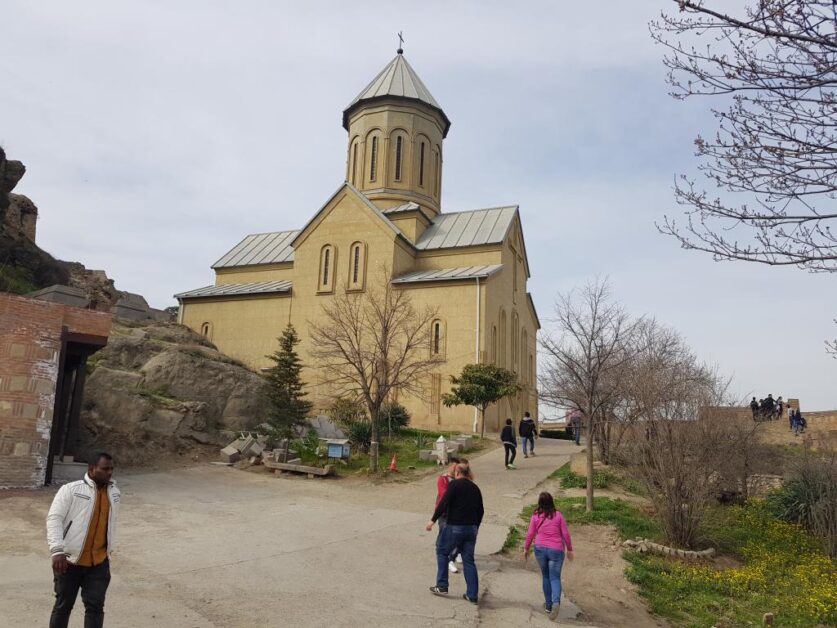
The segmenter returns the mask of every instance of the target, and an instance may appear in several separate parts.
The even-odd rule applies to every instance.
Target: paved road
[[[520,459],[516,472],[503,469],[501,449],[492,451],[471,461],[488,511],[476,546],[485,606],[478,608],[461,599],[465,581],[451,579],[451,599],[434,598],[427,590],[435,578],[434,533],[424,532],[423,525],[430,516],[435,495],[435,475],[410,483],[369,484],[356,480],[314,480],[269,476],[210,466],[164,472],[117,476],[123,491],[119,548],[112,561],[113,578],[107,602],[107,625],[113,628],[146,627],[359,626],[398,626],[549,625],[539,611],[539,579],[533,574],[502,575],[495,553],[500,549],[509,526],[523,507],[536,499],[538,483],[567,460],[575,446],[563,441],[539,440],[537,458]],[[44,538],[44,518],[53,490],[0,493],[0,623],[11,626],[45,625],[51,604],[51,573]],[[70,627],[82,627],[81,600]]]

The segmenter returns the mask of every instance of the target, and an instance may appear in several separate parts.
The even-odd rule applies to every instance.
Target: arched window
[[[400,135],[396,136],[395,155],[395,172],[394,177],[396,181],[401,181],[402,167],[403,145],[403,137]]]
[[[441,159],[439,146],[437,146],[434,152],[434,162],[435,160],[434,169],[435,169],[434,176],[435,194],[437,198],[440,196],[440,190],[441,174],[440,163]]]
[[[360,242],[355,242],[350,246],[348,290],[358,290],[363,289],[365,281],[365,258],[366,248],[364,243]]]
[[[371,140],[370,159],[370,173],[369,177],[370,181],[375,181],[377,173],[377,165],[378,143],[378,136],[373,136]]]
[[[529,354],[529,379],[530,385],[534,386],[535,384],[534,360],[533,354]]]
[[[425,155],[425,142],[422,141],[420,144],[419,169],[419,186],[423,187],[424,183],[424,177]]]
[[[527,356],[529,355],[528,348],[528,334],[527,330],[523,329],[521,334],[520,357],[520,370],[522,374],[522,379],[524,384],[530,384],[532,383],[529,377],[528,364]]]
[[[351,183],[354,185],[356,181],[357,159],[358,145],[357,141],[355,141],[352,148],[351,163]]]
[[[321,249],[320,268],[318,283],[318,292],[329,292],[333,290],[334,278],[334,269],[336,265],[336,253],[333,245],[326,245]]]
[[[497,325],[492,326],[491,351],[491,357],[492,363],[496,365],[498,357],[497,352]]]
[[[499,360],[498,365],[505,368],[507,365],[506,361],[507,349],[507,319],[505,311],[501,309],[499,319],[499,355],[498,353]]]
[[[519,321],[517,313],[513,311],[512,318],[511,341],[511,370],[518,373],[519,338]]]
[[[211,340],[211,336],[212,328],[210,322],[204,322],[201,326],[201,335]]]
[[[431,328],[431,354],[435,357],[439,357],[444,355],[445,349],[444,344],[445,340],[444,325],[442,321],[438,319],[433,321]]]

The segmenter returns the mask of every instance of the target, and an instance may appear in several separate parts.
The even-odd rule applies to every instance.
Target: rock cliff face
[[[261,393],[263,381],[260,376],[218,351],[204,338],[179,324],[159,323],[115,324],[108,346],[92,356],[82,407],[82,445],[92,449],[103,449],[113,452],[122,464],[140,464],[200,445],[226,445],[232,432],[253,428],[264,421],[265,409]]]

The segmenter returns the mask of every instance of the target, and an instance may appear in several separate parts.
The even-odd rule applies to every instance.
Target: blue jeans
[[[545,603],[548,608],[560,604],[561,592],[561,574],[565,553],[560,550],[542,547],[535,545],[534,554],[542,573],[542,583]]]
[[[581,430],[581,426],[576,426],[574,429],[575,443],[576,445],[580,445]]]
[[[466,594],[470,600],[478,600],[478,575],[474,557],[475,548],[479,526],[473,525],[455,525],[447,524],[438,537],[436,546],[437,566],[436,586],[447,589],[449,585],[448,576],[448,563],[454,552],[458,551],[462,556],[464,577],[466,582]]]
[[[522,443],[524,456],[529,454],[527,452],[534,452],[534,437],[530,435],[531,436],[526,436],[522,438]],[[527,444],[529,445],[528,450],[527,449]]]

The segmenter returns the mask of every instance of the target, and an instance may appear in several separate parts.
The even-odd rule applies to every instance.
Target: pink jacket
[[[573,551],[571,539],[566,522],[562,514],[556,511],[552,518],[548,518],[541,514],[536,513],[532,515],[525,543],[525,549],[529,550],[533,542],[538,546],[551,549]]]

